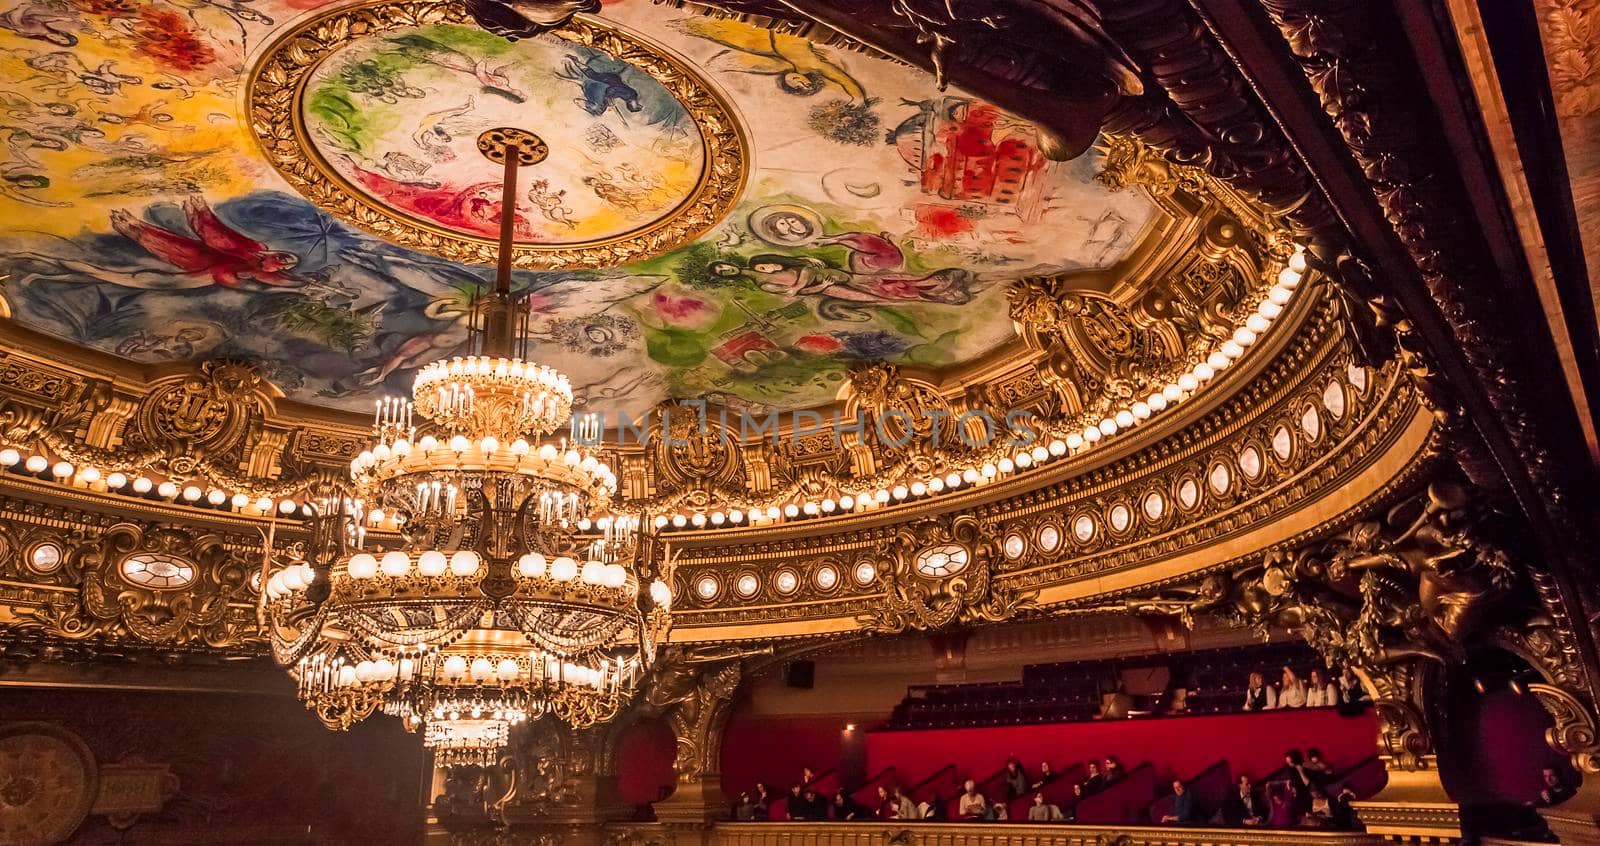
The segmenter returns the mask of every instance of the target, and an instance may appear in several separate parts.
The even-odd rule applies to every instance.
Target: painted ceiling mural
[[[749,171],[738,206],[695,242],[615,268],[519,272],[515,282],[532,317],[535,357],[569,373],[583,405],[636,413],[667,397],[704,396],[736,407],[797,408],[833,400],[852,362],[875,359],[940,368],[975,358],[1012,338],[1004,284],[1020,275],[1107,266],[1128,252],[1150,225],[1155,207],[1136,190],[1111,193],[1096,182],[1097,156],[1051,164],[1038,153],[1033,128],[984,103],[937,89],[925,74],[891,63],[726,20],[625,0],[605,6],[598,19],[682,59],[727,99],[747,138]],[[338,5],[310,0],[10,0],[0,13],[0,217],[0,260],[14,320],[32,328],[143,363],[225,356],[253,361],[293,398],[358,410],[383,393],[406,393],[415,367],[461,350],[469,301],[493,271],[393,245],[329,215],[296,193],[263,157],[241,112],[250,67],[285,27]],[[613,55],[546,36],[513,44],[464,26],[425,24],[354,40],[312,70],[300,104],[310,151],[354,189],[421,224],[473,236],[493,235],[499,215],[498,167],[478,156],[474,140],[483,129],[510,124],[540,133],[551,156],[523,173],[515,210],[520,241],[576,244],[617,236],[670,213],[698,181],[705,155],[697,128],[661,83]]]

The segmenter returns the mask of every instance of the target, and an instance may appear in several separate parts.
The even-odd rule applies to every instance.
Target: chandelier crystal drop
[[[372,444],[351,462],[350,483],[311,498],[313,538],[300,549],[302,560],[270,576],[262,593],[261,615],[271,634],[275,657],[295,678],[299,696],[329,727],[344,728],[380,709],[422,735],[442,766],[493,764],[513,725],[549,715],[578,728],[609,720],[631,699],[670,629],[670,563],[637,515],[615,511],[616,476],[600,455],[552,436],[570,420],[574,396],[566,375],[527,360],[526,313],[510,290],[510,225],[502,226],[502,258],[494,292],[473,301],[467,355],[434,362],[418,371],[410,399],[389,397],[376,403]],[[518,134],[496,129],[513,140],[485,153],[506,165],[505,196],[515,196]],[[586,418],[576,423],[585,433],[595,425]]]

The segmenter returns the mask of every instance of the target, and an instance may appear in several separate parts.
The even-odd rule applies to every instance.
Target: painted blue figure
[[[582,96],[576,100],[590,115],[601,116],[616,103],[620,115],[624,106],[628,112],[637,113],[643,110],[643,105],[638,91],[622,78],[621,69],[603,57],[597,55],[582,63],[576,55],[568,57],[561,77],[579,83],[582,91]]]

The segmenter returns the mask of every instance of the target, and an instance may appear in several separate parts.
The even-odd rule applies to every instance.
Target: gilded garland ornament
[[[350,176],[351,162],[332,163],[319,145],[320,130],[308,121],[307,91],[323,65],[355,44],[381,36],[421,54],[427,62],[467,68],[471,58],[427,38],[429,28],[443,26],[475,27],[467,6],[456,2],[389,2],[337,9],[304,21],[269,45],[251,77],[247,95],[251,126],[267,160],[312,203],[336,217],[394,243],[465,263],[495,264],[499,250],[490,231],[474,233],[453,228],[378,198]],[[627,64],[651,78],[688,116],[687,142],[698,171],[662,212],[627,229],[562,243],[518,237],[511,254],[514,267],[537,269],[570,269],[620,266],[669,251],[696,239],[725,217],[741,193],[749,168],[747,144],[732,110],[689,66],[636,37],[581,15],[545,31],[547,35]],[[494,68],[482,63],[472,71],[492,80],[503,78],[507,67]],[[507,99],[527,96],[520,91],[505,91]],[[556,151],[577,157],[583,151]],[[482,111],[484,103],[477,103],[469,111]]]

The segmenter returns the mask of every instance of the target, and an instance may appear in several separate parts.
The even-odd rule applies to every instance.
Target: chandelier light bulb
[[[1259,335],[1267,331],[1270,326],[1270,320],[1258,313],[1247,318],[1245,328]]]
[[[705,526],[707,522],[707,517],[702,513],[696,512],[690,519],[690,521],[697,529]]]
[[[660,529],[665,527],[669,522],[669,518],[664,515],[657,515],[653,521],[655,528]]]
[[[985,479],[994,479],[998,474],[998,469],[996,465],[992,463],[985,463],[980,470],[980,475]]]
[[[291,499],[282,499],[278,504],[278,509],[281,513],[286,515],[294,512],[297,504]]]
[[[1010,457],[1003,457],[995,464],[1001,474],[1008,474],[1014,472],[1016,468],[1015,462]]]
[[[250,504],[250,499],[248,495],[243,493],[235,493],[231,499],[231,504],[234,509],[242,509],[246,507]]]
[[[142,495],[151,491],[155,484],[149,478],[141,476],[134,480],[132,486],[135,492]]]
[[[951,489],[957,488],[963,483],[963,478],[961,474],[953,471],[945,476],[945,484]]]
[[[605,571],[604,582],[606,586],[614,589],[623,587],[627,581],[627,571],[622,565],[615,563],[605,565]]]
[[[1084,445],[1085,441],[1082,434],[1074,432],[1067,435],[1064,442],[1064,447],[1063,454],[1068,450],[1075,451],[1081,449]]]
[[[658,579],[652,582],[650,589],[650,598],[655,605],[664,609],[670,607],[672,596],[670,588],[664,581]]]
[[[1292,292],[1288,288],[1278,285],[1269,290],[1268,295],[1268,302],[1281,307],[1287,304],[1292,297]]]
[[[51,469],[52,475],[59,479],[66,479],[71,477],[76,470],[72,464],[65,462],[57,462]]]
[[[425,455],[434,451],[438,448],[437,439],[430,435],[425,435],[417,442],[417,446]]]
[[[1194,367],[1191,371],[1196,379],[1201,382],[1210,381],[1216,374],[1215,369],[1206,363],[1202,362]]]
[[[1147,402],[1141,401],[1135,401],[1130,408],[1131,416],[1138,420],[1145,420],[1150,418],[1153,413],[1151,406]]]
[[[440,576],[446,571],[448,564],[447,556],[441,551],[435,550],[429,550],[421,553],[417,559],[417,569],[420,575],[431,577]]]
[[[928,491],[928,486],[920,480],[913,483],[910,487],[909,491],[911,495],[918,497],[924,496]],[[828,507],[824,510],[833,511],[831,500],[827,501]]]
[[[347,564],[348,575],[355,580],[364,580],[372,578],[377,574],[379,566],[377,560],[373,555],[366,553],[357,553],[350,558]]]
[[[403,459],[410,455],[412,451],[412,445],[407,439],[401,438],[396,441],[392,448],[393,454],[397,457]]]
[[[525,439],[519,438],[512,443],[510,448],[513,455],[519,457],[526,456],[531,450],[530,444]]]
[[[961,477],[964,482],[970,484],[974,484],[978,482],[981,477],[978,471],[973,468],[968,468],[962,472]]]
[[[677,528],[682,528],[686,526],[688,521],[686,516],[682,514],[674,514],[671,519],[672,525]]]
[[[503,683],[510,683],[515,681],[521,673],[517,663],[514,659],[506,658],[500,660],[495,668],[495,674],[498,680]]]
[[[228,498],[226,494],[220,489],[211,489],[206,494],[206,498],[209,503],[214,506],[219,506],[226,502]]]
[[[459,456],[469,450],[470,444],[466,437],[458,434],[452,437],[449,442],[449,450]]]
[[[1177,385],[1179,389],[1180,397],[1184,393],[1190,393],[1197,389],[1199,385],[1199,379],[1191,372],[1182,375],[1178,378]]]
[[[1227,368],[1234,360],[1219,350],[1210,354],[1205,363],[1211,367],[1214,371],[1220,371]]]
[[[1101,429],[1097,426],[1087,426],[1081,433],[1082,438],[1088,443],[1092,444],[1097,442],[1104,437]]]
[[[410,557],[403,551],[391,551],[384,554],[380,561],[380,568],[385,575],[397,578],[406,575],[410,567]]]
[[[291,566],[280,571],[283,586],[292,592],[302,591],[306,586],[302,573],[298,566]]]
[[[565,556],[559,556],[552,561],[550,571],[552,578],[559,582],[569,582],[576,578],[578,573],[578,565],[575,559]]]
[[[541,553],[531,552],[521,556],[518,561],[518,574],[526,578],[541,578],[546,574],[548,567],[547,561]]]
[[[123,473],[115,472],[106,477],[106,484],[108,489],[117,490],[127,486],[129,480]]]
[[[44,456],[38,455],[33,455],[28,458],[23,466],[31,473],[36,474],[44,472],[50,465],[49,461]]]
[[[270,514],[273,507],[273,503],[271,499],[266,497],[261,497],[254,504],[255,509],[263,514]],[[139,487],[138,482],[135,482],[135,488],[137,491]]]
[[[1026,451],[1019,451],[1012,460],[1016,467],[1025,469],[1031,466],[1034,462],[1031,453]]]
[[[0,464],[8,468],[14,466],[23,460],[19,451],[13,448],[0,449]]]
[[[190,502],[194,502],[200,499],[204,492],[197,486],[190,485],[183,488],[181,494],[184,500]]]
[[[766,511],[766,515],[769,520],[777,521],[780,513],[779,510],[776,506],[769,506]]]
[[[815,502],[808,501],[802,506],[801,511],[808,516],[817,516],[820,512],[820,506]]]
[[[80,472],[79,476],[86,484],[93,484],[97,482],[101,479],[101,471],[97,468],[93,466],[87,466]]]
[[[1282,314],[1283,306],[1269,299],[1264,299],[1257,308],[1257,313],[1268,321],[1274,320]]]
[[[459,550],[450,557],[449,568],[452,574],[459,577],[468,577],[477,573],[480,565],[480,558],[477,552],[472,550]]]
[[[1287,289],[1292,290],[1300,284],[1302,278],[1302,274],[1290,267],[1286,267],[1277,277],[1277,284]]]
[[[542,460],[548,463],[553,463],[559,457],[559,453],[555,446],[550,444],[545,444],[540,446],[538,453],[538,457]]]
[[[1134,425],[1135,419],[1133,413],[1128,410],[1121,410],[1116,413],[1114,420],[1119,429],[1123,429],[1128,428]]]
[[[457,655],[451,655],[446,658],[443,666],[444,674],[447,679],[460,679],[466,674],[467,668],[467,663],[464,657]]]
[[[178,495],[179,491],[178,486],[170,481],[163,481],[157,488],[157,494],[161,497],[167,499],[173,499]]]
[[[1048,460],[1051,454],[1047,446],[1041,444],[1033,447],[1029,452],[1035,463],[1042,463]]]
[[[479,657],[472,660],[470,672],[473,681],[482,682],[486,681],[494,675],[494,666],[487,658]]]
[[[1309,261],[1303,245],[1297,245],[1296,252],[1292,254],[1287,263],[1288,269],[1300,274],[1304,274],[1309,269]]]
[[[1168,399],[1164,393],[1154,393],[1145,400],[1152,412],[1158,412],[1164,410],[1168,404]]]
[[[497,439],[492,436],[485,436],[479,443],[480,451],[487,456],[493,456],[498,450],[500,445]]]
[[[1245,351],[1243,347],[1232,340],[1228,340],[1223,343],[1219,349],[1219,353],[1213,353],[1214,356],[1219,354],[1230,361],[1240,358],[1244,355]]]

